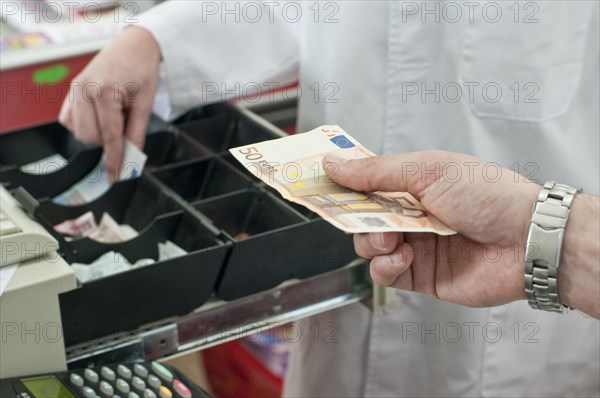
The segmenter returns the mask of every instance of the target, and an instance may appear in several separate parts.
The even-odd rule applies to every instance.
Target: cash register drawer
[[[143,175],[137,179],[118,182],[98,199],[80,206],[63,206],[52,202],[51,197],[68,188],[69,184],[63,183],[60,190],[50,186],[35,187],[44,177],[23,174],[19,167],[59,152],[70,163],[53,173],[81,173],[75,161],[87,152],[100,150],[83,146],[72,139],[59,125],[53,124],[10,134],[9,142],[21,155],[7,149],[0,151],[2,167],[1,180],[12,188],[21,187],[32,195],[18,195],[25,208],[59,240],[59,251],[68,263],[89,263],[110,250],[122,253],[131,263],[143,258],[158,259],[157,244],[168,239],[187,251],[187,255],[87,282],[59,297],[66,346],[110,335],[130,332],[167,319],[188,313],[201,306],[213,295],[224,300],[231,300],[269,289],[291,278],[305,278],[343,266],[355,258],[351,236],[345,234],[305,209],[287,202],[237,164],[226,150],[231,147],[280,137],[274,129],[225,103],[193,109],[173,124],[152,122],[144,150],[148,156]],[[69,241],[54,231],[52,226],[81,215],[92,210],[97,220],[106,211],[119,223],[130,224],[140,235],[126,242],[107,244],[85,238]],[[32,136],[44,145],[28,154],[27,139]],[[98,151],[93,160],[87,159],[86,168],[92,170],[100,156]],[[55,138],[49,139],[42,135],[47,132]]]

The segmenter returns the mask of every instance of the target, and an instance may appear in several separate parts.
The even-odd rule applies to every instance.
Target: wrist
[[[558,271],[558,287],[559,297],[564,304],[570,307],[575,308],[596,317],[600,316],[600,297],[598,297],[597,287],[600,276],[598,264],[599,259],[598,246],[600,239],[600,228],[598,224],[599,214],[599,199],[590,195],[580,194],[573,201],[569,218],[566,225],[562,251]]]
[[[519,215],[516,219],[520,221],[515,231],[516,245],[524,251],[528,245],[528,237],[531,224],[532,210],[537,200],[538,194],[543,187],[537,183],[528,182],[520,186],[520,195],[514,203],[521,208]],[[523,288],[524,284],[524,274],[523,272],[525,259],[519,255],[519,260],[515,269],[515,280],[513,297],[512,301],[527,300],[526,292]]]
[[[147,57],[146,60],[152,62],[160,63],[162,60],[161,50],[158,42],[150,31],[140,26],[133,25],[129,25],[122,30],[119,37],[126,41],[131,41],[134,46],[144,51]]]

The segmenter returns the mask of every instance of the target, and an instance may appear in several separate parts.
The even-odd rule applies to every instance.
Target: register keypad
[[[141,364],[134,364],[130,367],[121,364],[113,368],[104,366],[97,372],[93,369],[86,369],[82,372],[73,372],[68,379],[73,389],[80,392],[83,397],[91,398],[192,398],[191,390],[166,367],[155,361],[148,367]]]

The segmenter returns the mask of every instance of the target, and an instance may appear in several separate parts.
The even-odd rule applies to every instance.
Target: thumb
[[[374,191],[397,192],[407,192],[420,198],[420,193],[433,181],[421,181],[419,171],[424,159],[422,151],[397,155],[376,156],[360,159],[345,159],[333,154],[327,154],[323,160],[323,168],[330,179],[341,185],[357,191],[370,192]]]
[[[412,172],[415,168],[410,166],[416,161],[414,154],[380,156],[376,156],[360,159],[345,159],[333,154],[327,154],[323,159],[323,168],[328,177],[337,183],[356,191],[361,191],[370,192],[374,191],[395,192],[408,192],[413,193],[410,181],[412,174],[406,173],[407,169]]]

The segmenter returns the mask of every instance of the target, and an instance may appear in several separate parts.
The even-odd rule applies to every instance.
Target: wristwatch
[[[525,262],[525,289],[527,300],[532,308],[549,311],[563,313],[567,307],[562,304],[558,295],[557,282],[558,269],[565,226],[567,221],[574,196],[583,190],[551,181],[545,183],[533,207],[532,218],[526,245]]]

